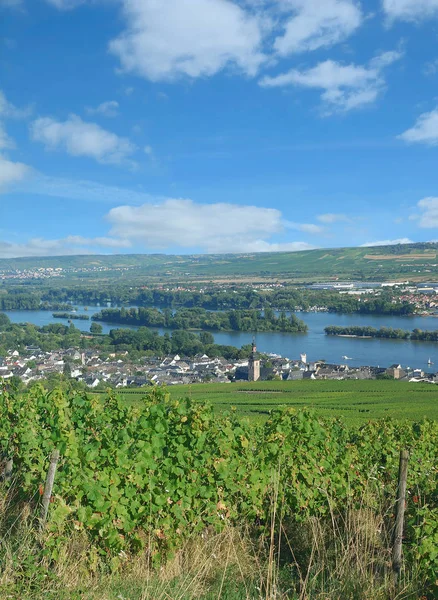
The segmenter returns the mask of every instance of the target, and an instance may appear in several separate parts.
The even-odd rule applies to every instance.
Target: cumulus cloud
[[[436,16],[438,13],[438,0],[382,0],[383,8],[390,19],[398,19],[410,21],[416,21]]]
[[[414,143],[423,143],[429,145],[438,145],[438,108],[433,109],[435,110],[421,114],[412,128],[408,129],[397,137],[407,142]]]
[[[438,197],[426,197],[418,202],[417,206],[420,210],[420,215],[411,215],[411,220],[418,220],[418,226],[422,228],[438,228]]]
[[[106,101],[94,108],[90,107],[86,108],[87,113],[91,115],[95,114],[104,116],[112,118],[118,116],[119,103],[113,100],[111,101]]]
[[[295,86],[323,90],[321,97],[327,114],[337,111],[347,111],[365,106],[374,102],[385,89],[385,82],[382,70],[401,58],[401,52],[391,51],[378,55],[365,66],[352,64],[347,65],[331,60],[326,60],[307,70],[300,71],[294,68],[288,72],[274,77],[266,76],[259,82],[262,87],[274,87]]]
[[[24,179],[30,172],[30,168],[26,165],[22,163],[18,162],[14,162],[10,160],[6,157],[0,154],[0,193],[6,189],[7,187],[20,181]]]
[[[119,37],[111,41],[109,48],[111,53],[118,57],[123,71],[132,72],[153,81],[172,80],[181,76],[196,77],[213,75],[229,66],[249,75],[255,75],[265,58],[261,50],[263,31],[267,21],[229,0],[192,0],[185,2],[178,0],[123,0],[123,10],[126,22],[126,27]]]
[[[167,199],[158,204],[145,204],[139,207],[121,206],[111,209],[107,216],[107,220],[112,225],[110,235],[129,240],[134,244],[140,244],[148,248],[165,249],[169,247],[196,248],[211,252],[271,251],[275,249],[304,249],[311,246],[302,242],[289,242],[285,244],[271,243],[270,238],[276,234],[280,234],[285,230],[281,212],[275,209],[222,203],[210,204],[200,204],[187,199]]]
[[[95,123],[84,122],[79,116],[72,114],[66,121],[62,122],[49,117],[38,118],[31,125],[31,136],[33,140],[43,143],[48,150],[63,150],[73,156],[83,156],[92,158],[103,164],[125,164],[129,162],[129,157],[136,151],[136,146],[128,140],[104,129]]]
[[[349,217],[345,214],[341,213],[328,213],[324,214],[321,214],[316,217],[319,222],[326,224],[332,224],[338,222],[348,222],[350,221]]]
[[[275,39],[274,48],[280,56],[286,56],[292,53],[314,50],[323,47],[330,46],[343,40],[353,33],[361,24],[363,18],[359,5],[350,0],[295,0],[286,0],[285,9],[289,9],[293,12],[293,16],[287,20],[284,26],[284,33]]]
[[[366,247],[385,246],[403,244],[410,244],[415,242],[408,238],[399,238],[399,239],[375,241],[366,243],[361,245],[361,247]]]
[[[24,243],[13,243],[8,241],[0,240],[0,258],[11,258],[27,256],[55,256],[66,255],[89,254],[95,252],[97,248],[107,248],[109,249],[130,247],[129,242],[105,237],[97,238],[87,238],[80,236],[67,236],[66,238],[51,240],[40,238],[33,238]]]

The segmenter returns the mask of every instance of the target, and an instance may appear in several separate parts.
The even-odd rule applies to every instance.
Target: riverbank
[[[364,336],[348,334],[333,334],[331,335],[336,335],[337,337],[346,338],[355,338],[368,339],[372,339],[372,336]]]

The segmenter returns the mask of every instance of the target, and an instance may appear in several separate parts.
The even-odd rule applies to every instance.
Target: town
[[[306,379],[315,380],[345,380],[390,379],[413,382],[438,383],[438,373],[429,373],[420,368],[404,368],[399,364],[394,364],[389,367],[369,366],[353,366],[346,364],[331,364],[324,361],[308,361],[307,354],[301,354],[299,358],[289,358],[271,354],[258,354],[255,345],[249,358],[234,360],[198,354],[192,358],[176,354],[163,357],[144,357],[136,361],[129,360],[128,352],[110,353],[92,349],[85,350],[74,348],[45,352],[35,346],[28,346],[23,353],[10,349],[5,356],[0,358],[0,378],[6,382],[14,380],[25,385],[62,376],[82,384],[87,388],[100,390],[155,385],[167,385],[207,383],[220,383],[227,384],[238,381],[290,381]]]

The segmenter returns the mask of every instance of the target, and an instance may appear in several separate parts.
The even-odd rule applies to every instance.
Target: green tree
[[[199,335],[201,342],[205,345],[215,344],[214,343],[214,337],[211,333],[206,331],[202,331]]]
[[[63,369],[63,375],[68,378],[72,377],[71,376],[71,366],[69,362],[65,362]]]
[[[11,323],[9,318],[6,314],[2,313],[0,313],[0,328],[7,327]]]
[[[90,327],[90,331],[93,335],[97,334],[98,335],[102,334],[103,330],[103,327],[99,323],[93,322]]]

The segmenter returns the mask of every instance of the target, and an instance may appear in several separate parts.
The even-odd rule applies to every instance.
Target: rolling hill
[[[326,279],[387,280],[409,279],[418,281],[432,279],[438,274],[438,243],[416,243],[416,244],[370,247],[317,249],[298,252],[257,253],[237,254],[174,255],[156,254],[89,255],[0,259],[0,275],[19,271],[45,269],[62,269],[63,276],[75,280],[121,278],[134,281],[147,279],[188,280],[251,280],[273,279],[303,281],[318,281]]]

